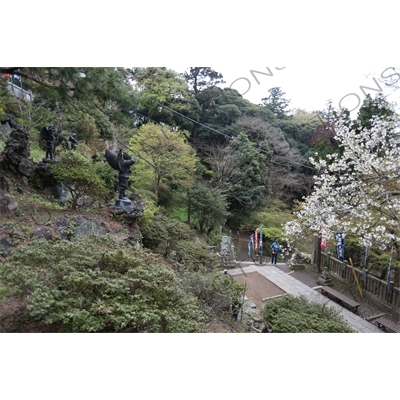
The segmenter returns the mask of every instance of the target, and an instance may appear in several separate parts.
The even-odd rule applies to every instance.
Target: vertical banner
[[[322,230],[321,243],[321,247],[322,249],[326,249],[328,247],[327,234],[327,229],[325,225]]]
[[[337,257],[341,262],[342,260],[342,270],[346,269],[345,268],[344,262],[345,256],[345,245],[344,234],[340,232],[338,232],[337,235],[337,244],[336,248],[337,252]]]
[[[253,262],[255,258],[254,255],[254,249],[255,245],[254,238],[254,234],[252,234],[249,239],[248,248],[248,256]]]
[[[258,250],[258,244],[259,242],[258,233],[256,229],[254,234],[255,244],[255,248],[254,246],[256,253]]]
[[[263,251],[263,226],[261,226],[260,229],[259,245],[260,259],[260,264],[262,263]]]
[[[391,277],[393,253],[393,247],[392,247],[390,259],[388,268],[387,277],[387,294],[390,294],[391,292]]]
[[[336,245],[337,251],[337,258],[343,262],[344,262],[345,250],[345,244],[344,237],[343,233],[337,233],[337,247]]]

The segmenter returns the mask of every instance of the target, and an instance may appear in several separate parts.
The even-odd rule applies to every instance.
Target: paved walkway
[[[240,263],[244,267],[227,271],[231,275],[239,275],[245,272],[245,273],[258,272],[287,293],[294,296],[298,296],[302,295],[313,301],[327,304],[337,309],[346,322],[356,331],[362,333],[382,333],[382,331],[374,325],[358,316],[352,312],[332,301],[314,289],[309,287],[286,273],[271,265],[260,265],[249,263]]]

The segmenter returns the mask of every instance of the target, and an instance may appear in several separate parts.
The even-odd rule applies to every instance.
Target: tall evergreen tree
[[[184,74],[186,81],[192,88],[196,95],[200,92],[208,88],[225,82],[223,79],[223,75],[209,67],[190,67]]]
[[[270,95],[262,99],[262,103],[261,105],[272,111],[277,118],[283,118],[285,114],[286,110],[290,103],[290,100],[285,99],[284,97],[286,93],[283,92],[280,87],[274,87],[269,90]]]

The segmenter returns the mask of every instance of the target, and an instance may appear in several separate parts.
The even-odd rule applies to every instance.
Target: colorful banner
[[[337,244],[336,248],[337,252],[337,258],[343,262],[344,261],[345,251],[345,242],[343,233],[337,233]]]
[[[248,246],[248,255],[249,259],[254,260],[254,234],[252,234],[249,239]]]
[[[257,230],[256,230],[254,235],[255,239],[255,248],[254,246],[256,253],[258,250],[259,239]]]
[[[391,255],[388,268],[387,277],[387,293],[390,294],[391,292],[391,280],[392,262],[393,258],[392,256],[393,252],[393,248],[392,247]]]
[[[321,244],[321,248],[324,249],[326,249],[328,246],[327,233],[327,229],[325,225],[322,230]]]

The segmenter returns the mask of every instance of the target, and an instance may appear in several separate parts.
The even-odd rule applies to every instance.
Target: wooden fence
[[[321,266],[327,266],[332,277],[351,284],[356,284],[354,274],[356,275],[359,283],[364,292],[381,302],[391,307],[400,307],[400,289],[392,286],[389,294],[387,291],[387,282],[367,274],[364,280],[364,272],[356,268],[352,268],[347,261],[343,262],[331,256],[326,257],[326,254],[321,254]]]

